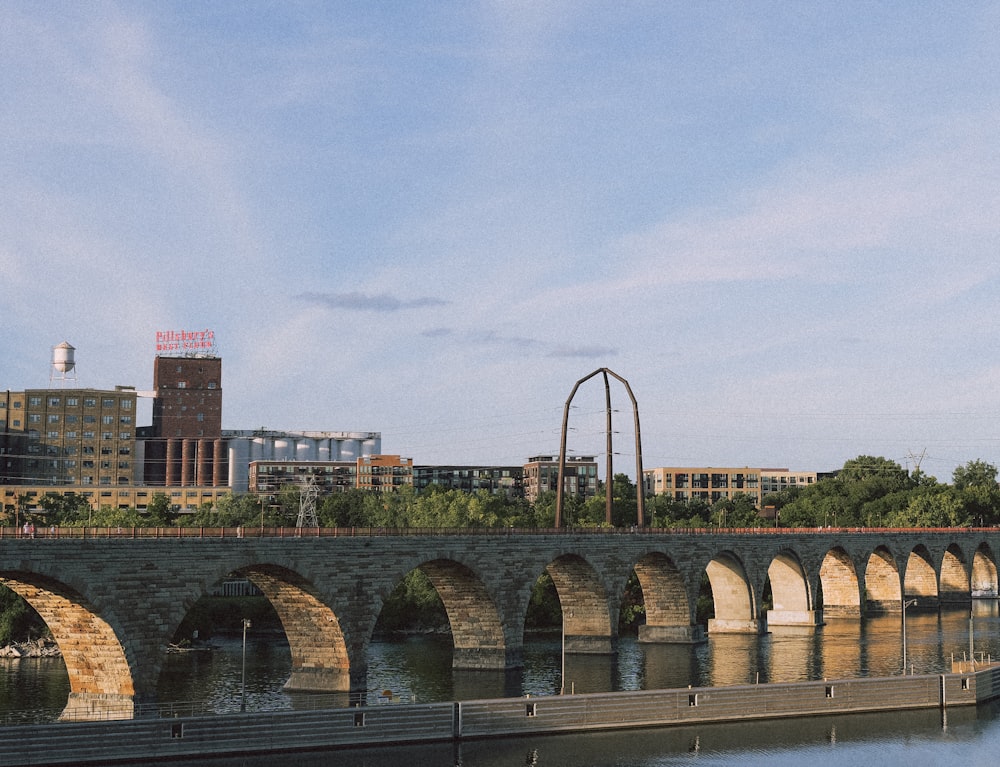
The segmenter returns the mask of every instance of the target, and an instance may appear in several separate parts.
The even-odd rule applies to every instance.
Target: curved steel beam
[[[566,448],[569,411],[573,399],[580,386],[591,378],[599,374],[603,375],[605,383],[607,411],[607,467],[606,490],[606,520],[610,525],[613,480],[612,469],[612,438],[609,375],[624,385],[633,406],[636,460],[636,475],[637,525],[644,526],[644,483],[642,465],[640,423],[636,399],[627,380],[608,368],[601,367],[576,382],[564,406],[561,434],[555,525],[558,528],[562,526],[562,513],[564,492]]]

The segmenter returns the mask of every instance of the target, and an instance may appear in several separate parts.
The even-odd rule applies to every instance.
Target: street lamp
[[[907,659],[907,646],[906,623],[906,609],[910,606],[917,604],[917,599],[905,600],[902,601],[902,660],[903,674],[906,675]]]
[[[563,611],[562,618],[562,639],[561,662],[561,682],[560,695],[565,694],[566,659],[566,619],[567,615],[566,611]],[[572,618],[573,614],[569,611],[569,617]]]
[[[246,638],[247,630],[251,625],[250,619],[243,618],[242,622],[243,628],[242,655],[241,690],[241,702],[240,709],[241,713],[246,711]]]

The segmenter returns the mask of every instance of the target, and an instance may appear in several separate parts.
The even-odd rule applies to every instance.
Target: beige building
[[[3,485],[0,489],[0,500],[4,512],[12,522],[17,514],[27,512],[35,513],[43,510],[42,499],[46,496],[80,496],[86,499],[93,508],[106,507],[123,509],[135,508],[141,511],[146,509],[155,495],[165,495],[175,510],[193,514],[202,504],[214,503],[231,492],[228,488],[192,487],[155,487],[140,485],[97,488],[79,486]]]
[[[807,486],[815,483],[820,475],[816,472],[791,471],[785,468],[720,467],[664,467],[643,470],[644,490],[647,496],[666,494],[676,500],[702,500],[709,503],[732,498],[739,494],[750,496],[759,508],[763,496],[794,486]]]

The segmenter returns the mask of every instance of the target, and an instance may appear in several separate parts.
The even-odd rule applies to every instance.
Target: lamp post
[[[561,662],[561,682],[560,695],[565,694],[566,659],[566,622],[567,612],[563,610],[562,617],[562,639]],[[569,617],[573,618],[573,613],[569,612]]]
[[[562,612],[561,663],[561,680],[560,695],[564,694],[565,690],[565,669],[566,647],[566,616],[565,611]]]
[[[909,606],[916,605],[917,599],[905,600],[902,601],[902,660],[903,674],[906,675],[907,659],[907,646],[906,623],[906,610]]]
[[[246,711],[246,638],[247,630],[251,625],[250,619],[243,618],[242,622],[243,628],[242,655],[241,690],[241,702],[240,709],[241,713]]]

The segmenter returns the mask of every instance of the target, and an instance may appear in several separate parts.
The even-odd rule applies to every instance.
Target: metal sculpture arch
[[[633,407],[636,459],[636,483],[637,525],[644,526],[644,496],[640,428],[637,402],[627,380],[603,366],[576,382],[565,404],[562,422],[560,451],[558,470],[558,485],[556,503],[555,528],[562,527],[562,512],[565,489],[565,464],[569,410],[573,399],[580,385],[599,374],[603,375],[606,397],[606,436],[607,446],[606,491],[606,523],[610,525],[612,521],[613,458],[612,439],[611,407],[609,375],[624,385]]]

